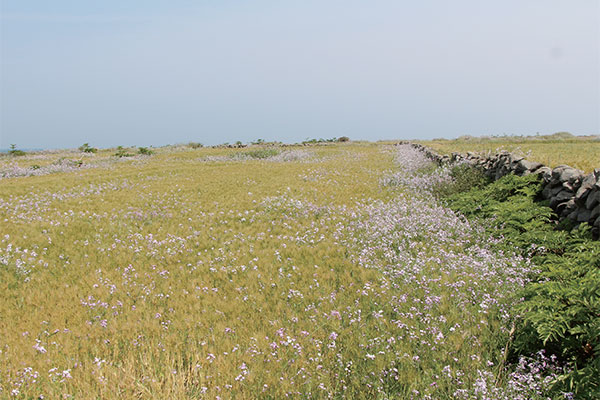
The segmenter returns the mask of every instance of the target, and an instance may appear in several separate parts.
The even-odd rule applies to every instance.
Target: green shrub
[[[584,225],[569,236],[564,244],[563,254],[549,253],[544,257],[538,256],[536,260],[542,271],[535,281],[526,286],[523,292],[524,300],[516,310],[523,315],[523,329],[516,338],[513,350],[516,354],[527,352],[534,348],[542,348],[556,355],[573,366],[573,371],[565,375],[561,383],[563,390],[572,391],[580,398],[600,398],[600,329],[600,242],[590,240],[589,227]]]
[[[433,193],[438,197],[447,197],[459,193],[463,193],[475,188],[482,188],[491,182],[490,178],[486,177],[482,170],[468,164],[462,164],[451,167],[450,176],[453,178],[451,183],[443,184],[434,189]]]
[[[190,142],[186,145],[189,147],[193,149],[198,149],[204,147],[203,144],[195,142]]]
[[[10,147],[10,149],[8,153],[12,156],[22,156],[26,154],[24,151],[16,149],[16,145],[15,144],[11,144]]]
[[[95,153],[99,150],[98,149],[90,146],[89,145],[88,143],[84,143],[83,145],[78,148],[81,151],[87,153]]]
[[[139,147],[138,150],[138,154],[145,155],[150,155],[154,154],[154,151],[145,147]]]
[[[534,175],[520,177],[513,175],[507,175],[494,183],[465,192],[451,195],[448,199],[448,205],[453,209],[460,212],[470,218],[487,219],[491,224],[489,233],[497,237],[505,238],[504,242],[509,251],[516,246],[521,252],[528,252],[531,247],[551,249],[560,252],[567,233],[563,231],[556,231],[553,221],[557,218],[551,209],[537,200],[542,188],[542,184],[540,178]]]
[[[554,384],[556,391],[574,392],[578,398],[600,398],[600,294],[600,242],[592,240],[589,227],[583,225],[571,231],[558,229],[555,215],[548,206],[537,201],[543,185],[537,176],[518,177],[514,175],[507,175],[494,183],[450,196],[445,199],[450,207],[470,218],[484,219],[487,223],[488,234],[504,239],[498,245],[508,252],[516,252],[531,258],[532,262],[541,269],[540,273],[531,277],[531,283],[527,284],[520,295],[524,299],[516,311],[520,316],[514,338],[509,348],[509,360],[516,361],[519,356],[532,354],[542,350],[555,355],[570,367]]]
[[[129,157],[133,156],[133,154],[126,152],[128,151],[121,146],[118,146],[117,148],[117,152],[113,155],[120,158],[125,157]]]
[[[345,137],[339,138],[341,139],[343,138],[348,140],[340,140],[334,137],[335,138],[327,139],[322,138],[318,139],[314,138],[312,139],[308,139],[308,138],[301,143],[304,144],[310,144],[327,143],[340,142],[345,141],[349,141],[349,138]]]

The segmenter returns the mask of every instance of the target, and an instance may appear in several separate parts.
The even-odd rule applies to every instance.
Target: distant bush
[[[139,147],[138,150],[138,154],[145,155],[150,155],[154,154],[154,151],[145,147]]]
[[[541,136],[542,138],[549,139],[570,139],[574,138],[574,135],[569,132],[563,132],[557,132],[553,134],[549,135]]]
[[[334,137],[335,138],[327,139],[322,138],[318,139],[306,139],[306,140],[301,143],[303,144],[309,144],[328,143],[332,143],[340,141],[338,139]]]
[[[132,154],[127,152],[127,150],[121,146],[118,146],[117,148],[117,152],[113,155],[120,158],[125,157],[130,157],[134,155]]]
[[[24,151],[16,149],[16,145],[15,144],[11,144],[10,147],[10,149],[8,153],[12,156],[22,156],[26,154]]]
[[[235,153],[242,157],[246,157],[256,159],[264,159],[278,155],[280,153],[278,150],[274,149],[257,149],[259,150],[254,150],[242,152],[240,153]]]
[[[190,142],[186,145],[189,147],[193,149],[203,148],[204,147],[203,144],[195,142]]]
[[[343,136],[339,138],[336,140],[339,142],[349,142],[350,140],[350,138],[346,136]]]
[[[89,145],[88,143],[84,143],[83,145],[78,148],[81,151],[87,153],[95,153],[99,150],[98,149],[90,146]]]

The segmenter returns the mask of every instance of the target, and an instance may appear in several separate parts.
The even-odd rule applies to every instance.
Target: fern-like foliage
[[[530,258],[540,269],[539,274],[531,277],[531,281],[522,291],[523,300],[516,311],[521,317],[510,351],[513,361],[521,355],[528,355],[543,349],[560,357],[571,368],[555,384],[556,391],[574,392],[577,398],[600,398],[600,242],[592,240],[588,227],[583,225],[571,231],[557,229],[556,217],[551,209],[538,199],[543,185],[536,176],[521,177],[509,175],[489,185],[449,196],[445,200],[451,208],[464,214],[467,218],[484,220],[489,234],[503,239],[499,244],[504,250],[519,253]]]

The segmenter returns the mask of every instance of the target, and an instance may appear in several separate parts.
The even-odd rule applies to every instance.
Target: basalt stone
[[[573,181],[574,182],[569,182],[569,183],[573,189],[573,192],[576,193],[581,186],[583,177],[583,175],[581,175],[581,179]]]
[[[577,191],[578,187],[577,185],[573,185],[571,182],[567,181],[563,182],[562,183],[562,187],[569,190],[574,192],[575,193]]]
[[[596,178],[596,180],[599,184],[600,182],[600,169],[594,169],[593,173]]]
[[[548,167],[544,166],[542,166],[539,168],[532,172],[534,173],[542,177],[542,178],[545,182],[549,182],[552,176],[552,169]]]
[[[593,208],[600,203],[600,189],[597,189],[595,187],[587,197],[586,201],[585,206],[588,210]]]
[[[519,162],[525,158],[521,156],[518,156],[510,154],[509,157],[510,162],[515,164]]]
[[[592,191],[591,189],[586,190],[582,192],[581,193],[581,188],[576,192],[575,199],[576,203],[581,207],[586,209],[585,205],[587,198]]]
[[[572,168],[568,168],[561,171],[559,180],[562,182],[568,182],[572,184],[578,180],[580,180],[583,174],[579,170]]]
[[[546,185],[542,191],[542,197],[545,199],[549,199],[551,196],[551,192],[552,188],[550,185]]]
[[[555,167],[553,169],[553,177],[554,177],[556,173],[556,176],[560,175],[561,171],[568,168],[573,168],[567,165],[559,165]]]
[[[564,218],[571,214],[574,211],[576,211],[576,206],[574,200],[570,200],[562,203],[557,206],[556,209],[557,214],[562,218]]]
[[[577,175],[578,170],[574,168],[565,165],[561,165],[556,167],[552,171],[552,179],[551,183],[556,184],[566,182],[573,176]]]
[[[565,190],[562,185],[558,185],[560,186],[552,186],[550,192],[552,197],[553,197],[560,193],[560,192]]]
[[[600,204],[598,204],[594,209],[590,211],[590,214],[588,220],[593,220],[598,218],[599,216],[600,218]]]
[[[563,190],[562,186],[552,186],[551,184],[547,184],[544,188],[542,192],[542,196],[546,199],[552,198],[552,197],[556,196],[559,192]]]
[[[518,165],[521,160],[517,161],[512,161],[508,166],[509,169],[514,172],[517,171]]]
[[[585,209],[578,209],[576,218],[577,222],[587,222],[590,220],[592,213],[592,211]]]
[[[590,192],[596,183],[597,179],[593,173],[589,173],[591,174],[586,175],[582,181],[580,186],[576,193],[575,197],[576,201],[585,200],[585,198]]]
[[[563,218],[566,218],[574,222],[577,221],[578,215],[578,211],[576,210],[570,211],[572,210],[566,210],[562,212]],[[566,216],[563,215],[567,214],[566,215]]]
[[[534,162],[523,159],[524,160],[520,160],[517,164],[516,169],[518,172],[533,171],[541,167],[543,165],[542,164],[538,162]]]
[[[558,193],[550,199],[550,207],[554,209],[555,208],[560,204],[564,205],[566,201],[571,200],[573,196],[573,192],[566,190],[563,189]],[[574,201],[573,199],[573,203],[574,205]]]

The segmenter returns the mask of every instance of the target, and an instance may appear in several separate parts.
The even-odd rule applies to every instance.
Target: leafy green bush
[[[89,145],[88,143],[84,143],[83,145],[78,148],[81,151],[87,153],[95,153],[99,150],[98,149],[90,146]]]
[[[193,149],[198,149],[203,147],[203,144],[195,142],[190,142],[186,145],[189,147]]]
[[[138,150],[138,154],[145,155],[150,155],[154,154],[154,151],[145,147],[139,147]]]
[[[10,149],[8,153],[12,156],[22,156],[26,154],[24,151],[16,149],[16,145],[15,144],[11,144],[10,147]]]
[[[555,391],[573,392],[579,398],[600,398],[600,310],[600,242],[592,240],[589,227],[583,225],[571,231],[558,229],[553,211],[538,200],[542,185],[539,178],[533,175],[522,177],[508,175],[493,183],[467,191],[450,195],[445,199],[450,207],[470,218],[486,220],[488,234],[503,239],[497,245],[509,252],[517,252],[524,256],[530,257],[533,263],[540,268],[540,273],[532,277],[521,293],[523,301],[516,311],[520,316],[514,338],[509,347],[509,360],[515,361],[520,355],[529,355],[543,349],[549,354],[554,354],[569,367],[554,384]]]
[[[447,197],[453,194],[466,192],[474,188],[481,188],[490,183],[491,179],[485,176],[482,170],[468,164],[459,164],[451,168],[450,175],[452,179],[452,182],[441,185],[433,190],[434,195],[438,197]]]
[[[535,281],[526,286],[523,293],[524,300],[517,309],[523,316],[523,329],[521,335],[517,336],[513,350],[516,354],[530,351],[533,346],[546,349],[572,365],[573,369],[570,373],[564,375],[561,384],[565,390],[573,391],[579,398],[600,398],[600,242],[590,240],[589,228],[585,226],[572,232],[564,244],[563,254],[549,253],[544,257],[536,257],[542,271]]]
[[[489,233],[497,237],[505,238],[504,244],[510,252],[516,247],[525,254],[533,247],[551,249],[560,252],[567,234],[563,231],[557,231],[553,222],[556,217],[551,209],[536,200],[543,187],[540,178],[534,175],[520,177],[513,175],[508,175],[493,183],[461,193],[456,193],[448,197],[447,201],[450,208],[460,212],[469,218],[487,219],[491,224]]]
[[[125,157],[130,157],[134,155],[132,154],[127,152],[127,150],[121,146],[118,146],[117,148],[117,152],[113,155],[120,158]]]

